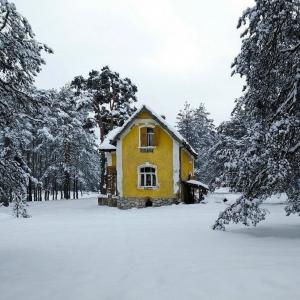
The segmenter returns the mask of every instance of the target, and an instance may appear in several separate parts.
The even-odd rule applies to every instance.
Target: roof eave
[[[186,144],[185,142],[181,140],[163,123],[156,117],[150,109],[145,105],[144,105],[138,110],[137,110],[131,118],[123,129],[111,140],[111,144],[116,144],[120,137],[127,128],[130,127],[136,116],[137,115],[143,111],[145,111],[151,114],[154,120],[156,120],[174,139],[178,142],[195,158],[199,157],[198,156],[198,154],[191,149],[190,145]]]
[[[116,149],[115,149],[107,148],[109,149],[102,148],[100,149],[99,147],[98,151],[101,152],[116,152]]]

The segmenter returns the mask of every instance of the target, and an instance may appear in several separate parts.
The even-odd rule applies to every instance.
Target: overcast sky
[[[108,64],[112,70],[119,72],[122,77],[129,77],[137,86],[139,103],[148,105],[158,112],[166,115],[170,123],[175,123],[177,113],[186,100],[196,107],[202,101],[217,124],[229,118],[236,98],[241,95],[242,81],[239,77],[231,77],[230,65],[240,48],[239,32],[236,28],[237,21],[243,10],[252,5],[253,0],[127,0],[120,1],[110,0],[53,0],[49,1],[33,0],[14,0],[18,10],[28,19],[39,41],[44,42],[54,50],[54,54],[44,56],[47,62],[36,81],[38,88],[58,88],[69,82],[77,75],[87,75],[91,69],[99,69]]]

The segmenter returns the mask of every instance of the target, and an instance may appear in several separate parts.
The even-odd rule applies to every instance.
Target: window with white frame
[[[143,166],[139,167],[139,186],[142,187],[148,187],[150,188],[157,187],[157,179],[156,168],[153,166]]]

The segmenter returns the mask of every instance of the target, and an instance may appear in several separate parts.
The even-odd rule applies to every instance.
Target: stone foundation
[[[167,205],[171,205],[177,203],[178,203],[176,198],[131,198],[122,197],[117,200],[117,207],[121,209],[140,208],[144,208],[148,206],[158,207]]]
[[[140,208],[144,208],[148,206],[157,207],[168,205],[177,204],[179,203],[178,199],[174,198],[148,198],[118,197],[99,197],[98,200],[98,205],[104,205],[113,207],[117,207],[120,209]]]
[[[117,198],[115,197],[98,197],[98,205],[103,206],[117,207]]]

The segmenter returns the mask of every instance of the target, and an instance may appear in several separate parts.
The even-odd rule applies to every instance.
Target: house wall
[[[112,165],[112,166],[116,167],[116,152],[112,152],[111,155],[112,159],[111,157]]]
[[[147,112],[140,112],[142,113],[138,114],[136,118],[139,119],[152,119],[152,116]]]
[[[139,145],[139,126],[144,124],[134,124],[122,138],[122,171],[123,175],[122,190],[123,190],[122,197],[150,197],[155,199],[158,198],[174,198],[175,196],[173,186],[173,140],[169,134],[165,132],[162,128],[158,127],[158,144],[153,152],[140,152]],[[147,162],[156,166],[157,166],[157,177],[159,188],[155,189],[142,189],[138,188],[138,166],[145,164]],[[140,119],[149,119],[150,115],[146,113],[142,113],[137,117]]]
[[[184,149],[181,149],[181,154],[180,152],[181,158],[180,156],[181,164],[181,180],[184,181],[188,180],[189,179],[189,175],[194,175],[194,159],[191,154]]]

